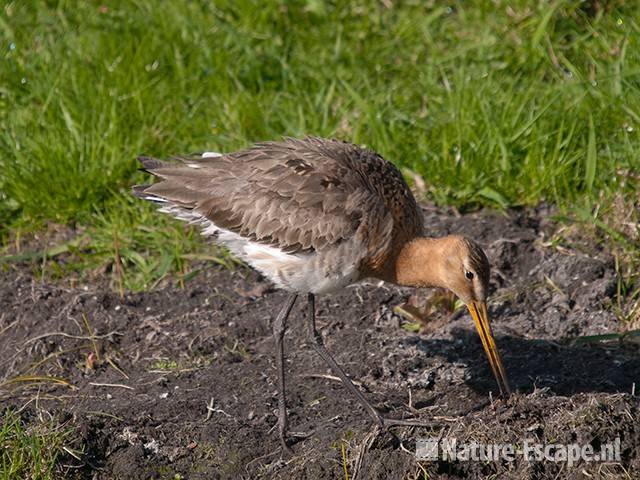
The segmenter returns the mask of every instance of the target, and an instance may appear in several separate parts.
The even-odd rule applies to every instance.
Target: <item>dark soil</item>
[[[434,313],[419,335],[402,328],[404,321],[393,310],[415,292],[388,285],[356,285],[339,294],[318,298],[318,320],[327,346],[376,406],[391,417],[415,416],[435,423],[434,428],[395,428],[395,434],[375,434],[368,416],[305,342],[306,301],[299,299],[290,319],[291,330],[286,336],[290,429],[312,434],[294,445],[293,456],[282,456],[275,426],[277,401],[270,321],[286,297],[246,268],[230,272],[214,265],[200,265],[201,272],[182,289],[171,285],[149,293],[119,295],[109,289],[106,277],[91,285],[71,287],[33,277],[28,266],[14,266],[0,274],[0,383],[0,410],[16,409],[28,425],[50,418],[75,430],[74,448],[83,449],[81,460],[65,455],[60,471],[72,478],[118,479],[123,478],[293,478],[326,479],[345,478],[345,470],[362,478],[581,478],[585,472],[597,478],[637,478],[640,473],[639,399],[632,394],[640,378],[640,355],[634,342],[574,342],[574,337],[624,331],[611,306],[617,285],[614,262],[609,254],[590,244],[558,245],[549,241],[554,228],[547,211],[512,211],[507,215],[483,212],[460,216],[430,207],[425,210],[426,223],[432,234],[463,233],[483,243],[493,265],[490,310],[497,339],[515,395],[507,401],[501,400],[473,325],[466,311]],[[487,443],[576,443],[595,447],[620,439],[620,462],[583,462],[571,467],[565,462],[529,461],[518,455],[514,461],[417,461],[414,455],[416,438],[435,436]],[[53,376],[68,381],[72,388],[56,383],[27,381],[19,375]],[[84,315],[95,337],[95,345],[90,341]]]

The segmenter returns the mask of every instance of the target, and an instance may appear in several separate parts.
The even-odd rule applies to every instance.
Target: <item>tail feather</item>
[[[132,191],[133,195],[139,198],[144,198],[145,196],[145,190],[151,185],[147,184],[143,184],[145,185],[135,185],[132,187]]]
[[[140,170],[147,172],[161,180],[153,184],[137,185],[133,187],[132,192],[134,196],[162,205],[164,211],[175,214],[178,208],[190,212],[202,197],[202,190],[206,190],[207,182],[207,177],[201,169],[206,167],[217,161],[221,154],[214,152],[205,152],[200,154],[183,157],[173,157],[173,162],[168,162],[144,155],[137,157],[141,165]],[[193,184],[203,183],[202,189],[193,188]],[[168,206],[172,206],[171,211],[167,210]]]
[[[170,166],[171,164],[152,157],[144,156],[138,156],[137,159],[141,164],[143,166],[139,169],[148,173],[152,173],[152,170],[158,169],[164,167]]]
[[[137,197],[146,200],[151,201],[155,203],[163,204],[168,202],[168,200],[158,196],[154,195],[146,191],[153,185],[146,184],[144,185],[134,185],[132,188],[132,194]]]

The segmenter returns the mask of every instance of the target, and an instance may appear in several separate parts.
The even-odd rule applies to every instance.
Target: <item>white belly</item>
[[[321,268],[317,253],[304,253],[294,254],[286,253],[277,248],[251,241],[232,232],[217,228],[212,224],[207,230],[215,228],[218,235],[218,242],[228,247],[232,253],[249,264],[268,278],[281,289],[299,292],[308,292],[316,294],[326,293],[340,289],[358,280],[360,276],[356,265],[346,265],[328,270]]]
[[[346,262],[342,264],[326,266],[317,253],[300,253],[296,254],[286,253],[277,248],[255,242],[232,232],[218,227],[206,218],[190,210],[186,210],[166,203],[159,211],[171,214],[177,218],[203,227],[202,234],[206,236],[217,236],[217,241],[228,248],[235,256],[244,261],[268,278],[279,288],[295,292],[320,294],[338,290],[359,280],[360,274],[356,264]],[[164,200],[149,196],[149,199],[160,203]]]

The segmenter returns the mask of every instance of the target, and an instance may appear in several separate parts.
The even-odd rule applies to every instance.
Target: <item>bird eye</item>
[[[465,274],[466,278],[469,280],[473,280],[474,276],[474,273],[470,271],[466,271]]]

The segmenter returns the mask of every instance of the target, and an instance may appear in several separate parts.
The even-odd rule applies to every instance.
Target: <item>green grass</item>
[[[254,141],[307,134],[336,137],[371,146],[405,170],[425,177],[428,197],[442,204],[498,206],[529,205],[545,200],[554,202],[570,213],[575,205],[591,213],[620,194],[629,199],[638,194],[638,181],[628,174],[640,170],[640,6],[621,0],[599,2],[541,1],[378,2],[270,1],[173,1],[142,0],[99,2],[45,1],[0,3],[0,230],[6,244],[18,233],[36,231],[53,222],[76,226],[86,234],[72,263],[53,263],[59,274],[103,265],[112,270],[117,288],[149,288],[170,272],[186,273],[185,262],[204,251],[196,236],[128,195],[130,185],[145,178],[136,171],[135,155],[145,153],[160,156],[206,149],[227,151],[243,147]]]
[[[70,430],[46,424],[35,423],[29,427],[25,427],[18,416],[7,410],[0,422],[0,480],[30,479],[35,480],[52,480],[60,477],[59,461],[65,453],[63,449],[70,435]],[[67,451],[72,451],[67,447]]]

